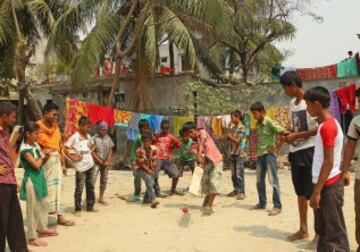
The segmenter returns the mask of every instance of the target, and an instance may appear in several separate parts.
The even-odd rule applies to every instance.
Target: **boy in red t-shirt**
[[[180,141],[171,134],[169,133],[170,127],[170,122],[167,120],[163,120],[161,124],[161,133],[156,137],[155,144],[159,151],[158,159],[157,164],[157,168],[155,174],[155,192],[158,197],[164,196],[161,194],[160,187],[158,182],[158,178],[160,170],[165,170],[169,177],[172,178],[172,183],[170,195],[184,195],[176,190],[179,178],[179,172],[177,167],[175,163],[172,159],[171,151],[175,148],[179,148],[181,145]]]
[[[342,173],[340,168],[343,143],[343,133],[339,124],[331,115],[329,111],[330,99],[329,91],[325,88],[321,87],[316,87],[309,90],[305,93],[304,98],[307,104],[307,109],[310,115],[317,118],[319,126],[316,137],[314,157],[312,168],[312,181],[314,185],[314,189],[310,201],[310,206],[315,210],[315,228],[316,232],[319,236],[317,251],[321,252],[326,251],[340,251],[349,252],[349,246],[344,217],[342,209],[344,200],[344,184],[342,179]]]

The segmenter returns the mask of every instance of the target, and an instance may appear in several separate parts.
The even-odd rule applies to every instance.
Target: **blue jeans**
[[[137,172],[136,171],[135,169],[133,173],[134,177],[134,188],[135,190],[134,195],[137,196],[141,196],[141,178]]]
[[[257,187],[259,198],[259,203],[261,207],[265,208],[267,203],[266,190],[266,185],[265,181],[266,173],[268,173],[268,178],[270,183],[273,188],[273,200],[274,208],[282,210],[282,206],[280,198],[280,188],[279,181],[277,173],[277,167],[276,156],[269,153],[264,155],[257,157]]]
[[[155,199],[156,198],[154,190],[154,176],[148,174],[148,173],[141,169],[136,169],[135,172],[136,176],[143,180],[146,186],[146,191],[144,196],[144,200],[147,201],[147,200],[151,201]]]
[[[242,158],[238,155],[231,155],[231,167],[232,181],[234,189],[240,193],[246,194],[245,193],[245,189],[244,170],[244,162]]]

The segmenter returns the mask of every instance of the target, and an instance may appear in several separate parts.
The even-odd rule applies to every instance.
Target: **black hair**
[[[10,115],[12,113],[17,111],[17,107],[13,104],[9,102],[0,102],[0,116],[6,115]]]
[[[140,119],[138,123],[138,127],[140,131],[142,129],[146,127],[144,126],[148,126],[149,128],[149,124],[148,120],[144,119]]]
[[[286,71],[280,78],[280,84],[283,86],[290,86],[294,83],[298,88],[302,88],[303,86],[303,84],[300,75],[295,71]]]
[[[43,108],[43,114],[45,114],[49,113],[54,110],[60,111],[58,110],[60,110],[58,106],[55,104],[51,102],[47,103],[46,103]]]
[[[196,129],[197,128],[195,123],[191,121],[190,121],[188,122],[187,122],[183,125],[182,130],[183,133],[185,133],[193,129]]]
[[[179,135],[182,136],[184,133],[184,129],[182,127],[179,131]]]
[[[360,86],[356,91],[355,93],[356,97],[360,96]]]
[[[242,121],[243,120],[243,116],[242,112],[238,110],[233,110],[235,111],[231,112],[231,116],[233,116],[240,119]]]
[[[152,135],[151,133],[146,131],[147,132],[143,132],[141,135],[141,140],[144,141],[152,141]]]
[[[84,116],[81,116],[79,120],[78,121],[78,125],[81,126],[87,125],[91,125],[91,122],[88,117]]]
[[[348,54],[351,55],[353,54],[353,51],[349,50],[351,51],[348,51]]]
[[[304,100],[312,102],[319,102],[323,107],[324,108],[328,108],[330,105],[330,94],[328,90],[328,89],[325,88],[320,86],[317,86],[305,92],[304,96]]]
[[[165,119],[163,120],[162,120],[161,124],[161,128],[164,128],[162,127],[166,125],[170,126],[170,121]]]
[[[26,142],[26,134],[28,133],[32,133],[36,131],[40,130],[40,126],[34,122],[32,121],[28,121],[24,126],[24,127],[19,130],[19,136],[17,140],[15,145],[17,153],[18,152],[19,152],[21,145],[25,140]]]
[[[265,106],[260,102],[256,102],[252,104],[250,108],[251,111],[263,112],[267,111],[265,109]]]

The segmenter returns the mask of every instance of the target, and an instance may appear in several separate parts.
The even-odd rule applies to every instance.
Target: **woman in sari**
[[[70,226],[74,225],[74,222],[65,219],[63,215],[62,196],[62,180],[63,174],[66,175],[66,169],[62,147],[62,139],[60,130],[57,124],[57,120],[59,115],[59,107],[52,103],[47,103],[43,109],[43,118],[36,123],[40,126],[40,130],[38,142],[43,151],[51,153],[49,160],[45,163],[43,167],[47,183],[48,191],[47,201],[49,208],[49,212],[52,214],[57,214],[58,218],[58,225]]]

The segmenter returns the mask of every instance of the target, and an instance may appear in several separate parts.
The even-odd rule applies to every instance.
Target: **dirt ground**
[[[250,207],[257,203],[256,180],[255,171],[246,170],[246,187],[247,199],[240,201],[224,196],[232,189],[229,171],[224,172],[222,184],[222,195],[216,199],[215,214],[210,217],[202,217],[200,211],[201,199],[188,194],[182,197],[177,196],[160,199],[161,203],[157,210],[140,204],[132,204],[120,199],[116,195],[130,195],[133,191],[133,178],[131,172],[121,171],[110,171],[107,194],[108,206],[97,205],[100,213],[91,213],[83,212],[82,217],[78,218],[73,215],[74,171],[70,170],[68,175],[64,180],[64,201],[66,217],[76,221],[76,225],[72,227],[58,227],[60,236],[46,239],[50,245],[46,248],[37,248],[31,247],[32,251],[71,252],[85,251],[94,252],[145,251],[174,252],[207,252],[230,251],[255,252],[259,251],[276,252],[303,251],[310,240],[291,242],[287,241],[286,237],[298,229],[297,205],[289,170],[280,170],[279,175],[282,194],[283,212],[279,216],[269,217],[266,211],[250,211]],[[353,185],[346,188],[344,212],[352,251],[356,251],[353,193]],[[185,190],[189,185],[192,176],[188,171],[179,183],[179,189]],[[170,180],[163,174],[160,179],[160,184],[164,191],[169,190]],[[268,200],[268,209],[272,207],[271,195],[272,191],[268,184],[267,188]],[[309,212],[309,227],[313,226],[313,214]],[[184,214],[181,210],[185,207],[189,208],[189,214]],[[55,224],[55,216],[50,216],[50,223]],[[19,168],[17,173],[19,180],[23,177]],[[22,202],[23,211],[25,215],[25,204]],[[311,229],[311,238],[314,233]]]

